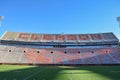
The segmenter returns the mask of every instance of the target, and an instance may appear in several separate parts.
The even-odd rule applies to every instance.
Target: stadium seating
[[[45,34],[43,36],[43,40],[54,40],[54,36],[53,35],[49,35]]]
[[[58,40],[58,41],[62,41],[66,40],[66,39],[65,35],[55,35],[55,41]]]
[[[116,64],[120,63],[120,49],[117,47],[112,47],[114,48],[109,47],[103,48],[35,48],[28,46],[30,47],[20,46],[15,46],[1,45],[0,52],[0,63],[21,63],[38,64]]]
[[[120,64],[120,49],[118,45],[118,40],[112,33],[108,33],[90,34],[40,34],[24,33],[10,32],[6,32],[0,41],[0,63],[11,63],[30,64],[56,64],[66,65],[89,64]],[[51,44],[54,43],[56,44]]]
[[[5,32],[4,36],[2,36],[2,39],[7,40],[15,40],[18,34],[15,32]]]

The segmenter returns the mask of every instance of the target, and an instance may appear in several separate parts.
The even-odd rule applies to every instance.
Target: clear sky
[[[116,20],[116,17],[120,16],[120,0],[0,0],[0,15],[3,16],[4,16],[4,20],[2,21],[2,25],[0,28],[0,36],[6,31],[24,32],[41,33],[48,33],[52,34],[54,33],[59,34],[63,33],[68,34],[74,34],[78,33],[82,34],[86,33],[113,32],[120,40],[120,29]]]

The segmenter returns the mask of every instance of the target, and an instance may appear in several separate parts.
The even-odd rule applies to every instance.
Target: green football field
[[[120,80],[120,66],[76,66],[78,67],[74,66],[34,66],[12,65],[0,65],[0,80]]]

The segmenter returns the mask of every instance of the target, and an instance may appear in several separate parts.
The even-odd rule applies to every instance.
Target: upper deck
[[[33,42],[74,42],[72,43],[78,42],[82,42],[80,43],[85,42],[117,42],[119,41],[115,35],[111,32],[107,33],[102,33],[88,34],[38,34],[28,33],[14,32],[5,32],[1,38],[1,40],[5,40],[18,41]]]

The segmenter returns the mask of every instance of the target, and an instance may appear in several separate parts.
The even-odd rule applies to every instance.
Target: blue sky
[[[68,34],[74,34],[78,33],[82,34],[86,33],[113,32],[120,40],[120,29],[116,20],[116,17],[120,16],[120,0],[0,0],[0,15],[4,16],[4,20],[2,21],[2,25],[0,28],[0,37],[6,30],[8,31],[23,32],[42,33],[49,33],[54,34],[52,33],[59,34],[63,33]]]

